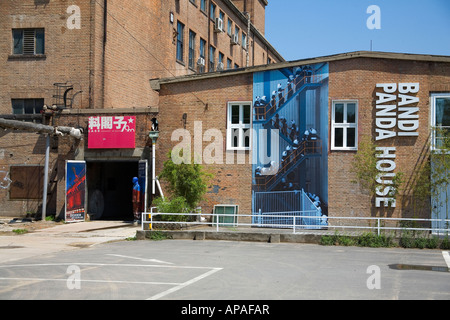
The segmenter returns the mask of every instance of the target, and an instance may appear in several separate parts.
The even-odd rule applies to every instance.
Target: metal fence
[[[156,208],[152,208],[151,213],[142,213],[142,230],[152,230],[154,225],[162,224],[169,225],[176,225],[184,227],[202,227],[213,228],[219,232],[221,228],[230,231],[234,230],[238,231],[241,228],[254,228],[255,232],[260,228],[264,228],[291,229],[294,234],[299,233],[328,231],[335,232],[338,230],[344,233],[349,232],[373,232],[379,234],[387,232],[409,231],[416,232],[424,232],[436,235],[448,236],[450,233],[450,219],[424,219],[402,218],[366,217],[335,217],[308,215],[308,211],[302,212],[281,212],[251,215],[241,214],[237,215],[236,222],[232,225],[228,222],[220,222],[220,219],[210,219],[215,215],[211,214],[206,215],[199,213],[159,213],[155,212]],[[186,216],[188,221],[170,221],[154,218],[163,216]],[[236,216],[224,214],[223,216]],[[436,225],[432,222],[440,222]],[[315,214],[315,211],[309,213]],[[425,226],[418,226],[421,224]],[[437,228],[433,226],[440,226]]]
[[[322,227],[326,226],[327,219],[322,214],[321,208],[315,204],[304,190],[297,190],[293,191],[258,192],[254,192],[254,194],[252,222],[254,226],[261,226],[277,228],[291,228],[295,225],[299,225],[303,228],[312,228],[316,225]]]

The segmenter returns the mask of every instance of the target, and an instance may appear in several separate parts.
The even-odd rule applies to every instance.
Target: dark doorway
[[[91,162],[87,162],[88,207],[88,213],[92,220],[118,220],[133,221],[132,202],[132,178],[138,175],[138,162],[134,161],[125,162],[121,161],[110,161],[106,162],[95,161]]]

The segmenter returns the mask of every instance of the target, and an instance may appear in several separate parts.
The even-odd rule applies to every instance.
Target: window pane
[[[40,114],[43,109],[44,103],[44,99],[36,99],[34,100],[35,104],[35,110],[34,108],[35,114]]]
[[[356,147],[356,143],[355,145],[356,139],[356,132],[355,128],[347,128],[347,147]]]
[[[446,98],[436,98],[436,126],[450,126],[450,97]]]
[[[243,123],[246,124],[250,124],[251,118],[251,109],[249,105],[245,105],[244,107],[243,105]]]
[[[13,99],[12,102],[12,110],[13,114],[24,114],[24,100],[20,99]]]
[[[183,61],[183,53],[184,47],[183,49],[184,30],[184,26],[182,23],[178,22],[177,29],[178,34],[177,37],[177,57],[176,55],[177,60],[182,61]]]
[[[35,53],[38,54],[44,54],[45,48],[45,34],[44,29],[37,29],[36,32],[36,46]]]
[[[23,30],[13,30],[13,54],[23,54]]]
[[[350,103],[348,104],[347,105],[347,123],[355,123],[356,119],[356,104],[354,103]]]
[[[336,104],[335,107],[335,123],[343,123],[344,121],[344,105],[342,104]]]
[[[214,20],[215,19],[215,15],[216,5],[212,3],[211,2],[210,11],[210,18]]]
[[[244,140],[244,147],[246,147],[246,148],[250,147],[250,129],[245,129],[243,130]]]
[[[239,147],[239,129],[232,129],[232,135],[231,139],[232,143],[232,147],[237,148],[235,147]]]
[[[343,147],[343,128],[335,128],[335,147]]]
[[[239,124],[240,112],[240,106],[238,105],[232,105],[232,113],[231,117],[232,122],[230,123],[235,124]]]
[[[24,105],[25,114],[34,114],[35,101],[32,99],[26,99]]]

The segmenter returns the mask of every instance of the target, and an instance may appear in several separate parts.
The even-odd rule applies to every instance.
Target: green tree
[[[370,196],[375,197],[377,190],[381,185],[377,181],[380,173],[376,166],[379,159],[376,155],[380,153],[376,149],[377,147],[370,136],[363,136],[360,141],[358,146],[358,150],[354,157],[352,164],[352,172],[356,175],[356,179],[355,183],[359,183],[363,189],[369,192]],[[397,172],[389,185],[393,187],[388,197],[395,199],[399,193],[403,178],[403,172]],[[382,189],[386,186],[381,186]]]
[[[160,178],[168,183],[168,188],[171,194],[171,199],[175,199],[180,197],[184,198],[188,210],[192,210],[204,199],[204,195],[208,189],[208,183],[212,176],[212,175],[204,171],[202,165],[193,162],[176,164],[173,160],[170,151],[168,155],[169,159],[164,164],[163,170],[160,175]]]
[[[434,135],[436,144],[430,155],[430,169],[429,169],[431,177],[431,195],[434,201],[435,206],[434,211],[439,212],[440,208],[445,207],[446,216],[445,219],[448,219],[449,207],[449,200],[450,170],[450,128],[439,128],[434,128]]]

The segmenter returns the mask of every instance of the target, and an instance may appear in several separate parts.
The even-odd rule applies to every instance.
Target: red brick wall
[[[414,210],[413,202],[411,196],[414,183],[413,171],[423,165],[422,158],[430,150],[427,146],[430,129],[430,93],[442,91],[450,92],[450,65],[441,63],[380,59],[357,58],[346,60],[330,62],[329,99],[330,121],[333,100],[352,99],[358,100],[358,136],[360,140],[364,135],[375,136],[375,119],[376,83],[420,83],[420,90],[417,95],[420,99],[419,106],[419,137],[397,137],[390,139],[377,141],[377,146],[384,147],[396,146],[396,172],[403,172],[403,183],[395,210],[389,210],[383,211],[375,210],[375,206],[370,196],[357,184],[353,183],[355,176],[351,171],[351,165],[355,152],[329,151],[328,165],[329,175],[329,216],[361,216],[418,217],[422,216],[428,218],[430,210],[426,203],[423,210]]]
[[[187,114],[186,128],[191,135],[192,145],[194,141],[194,121],[201,121],[203,135],[207,129],[219,129],[224,138],[223,145],[223,164],[203,165],[205,170],[214,174],[209,192],[206,196],[207,200],[201,204],[203,213],[211,213],[214,205],[219,204],[239,204],[241,214],[251,214],[251,185],[252,181],[251,160],[251,152],[246,152],[245,157],[245,164],[238,164],[237,160],[232,164],[226,164],[227,151],[225,142],[227,119],[227,101],[252,101],[252,74],[232,77],[223,77],[211,79],[176,83],[178,84],[163,85],[160,92],[160,113],[158,118],[160,123],[160,137],[157,144],[156,174],[160,173],[163,167],[163,163],[167,158],[168,152],[180,142],[171,140],[172,134],[175,130],[184,128],[182,120],[183,113]],[[202,150],[211,143],[204,141]]]

